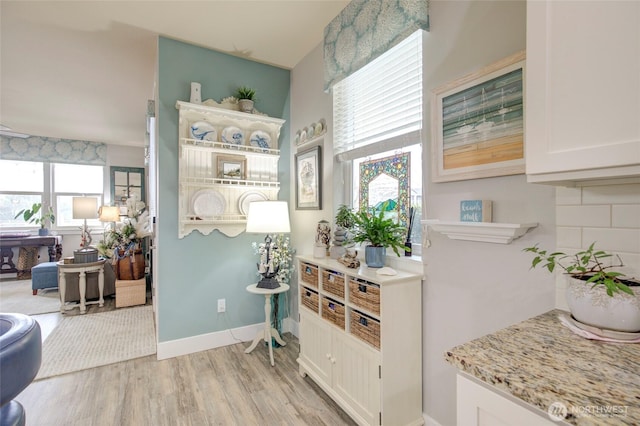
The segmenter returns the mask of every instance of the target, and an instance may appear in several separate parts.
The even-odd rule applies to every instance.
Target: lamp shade
[[[73,197],[72,201],[73,205],[72,213],[73,219],[94,219],[98,217],[98,202],[97,198],[93,197]]]
[[[120,211],[119,207],[115,206],[101,206],[98,212],[99,214],[99,220],[102,222],[118,222],[120,218]]]
[[[290,229],[288,205],[286,201],[255,201],[249,204],[249,208],[247,220],[246,232],[251,233],[289,233]]]

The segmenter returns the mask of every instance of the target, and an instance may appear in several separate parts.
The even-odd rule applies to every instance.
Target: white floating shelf
[[[471,222],[447,222],[436,220],[423,220],[423,224],[429,226],[435,231],[441,233],[454,240],[460,240],[484,242],[503,244],[508,244],[523,235],[531,229],[536,227],[538,223],[513,224],[505,223]]]

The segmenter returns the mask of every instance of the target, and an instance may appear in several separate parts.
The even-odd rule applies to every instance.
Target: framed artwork
[[[524,115],[524,92],[523,88],[525,55],[522,51],[494,63],[474,73],[461,78],[434,90],[432,97],[432,181],[442,182],[520,174],[525,172],[523,133]]]
[[[296,196],[296,209],[301,210],[321,210],[321,183],[322,179],[321,172],[321,146],[315,146],[315,147],[295,155]]]
[[[246,160],[244,157],[236,156],[218,156],[217,162],[217,166],[218,178],[227,179],[246,179]]]

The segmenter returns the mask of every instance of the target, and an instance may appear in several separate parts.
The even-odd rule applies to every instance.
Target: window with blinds
[[[371,154],[371,150],[375,151],[395,149],[407,145],[408,140],[418,141],[422,124],[422,30],[418,30],[394,47],[355,73],[334,85],[333,90],[334,154],[338,155],[338,160],[345,161]],[[384,146],[372,148],[379,143]]]

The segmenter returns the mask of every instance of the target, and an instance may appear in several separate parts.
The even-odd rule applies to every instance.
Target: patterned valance
[[[87,165],[98,165],[102,166],[106,165],[107,151],[107,146],[103,143],[75,140],[54,138],[38,136],[31,136],[27,138],[0,136],[0,158],[10,160],[33,161],[59,163],[69,163]]]
[[[429,30],[429,0],[353,0],[347,6],[324,30],[324,60],[325,90],[329,90],[334,84],[353,73],[397,44],[418,29]]]

